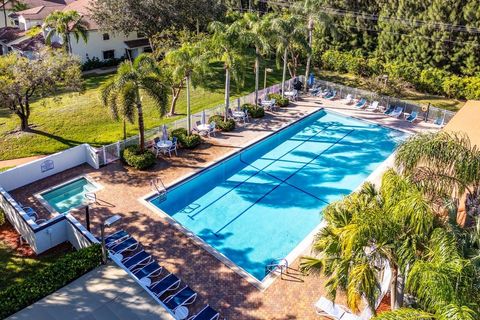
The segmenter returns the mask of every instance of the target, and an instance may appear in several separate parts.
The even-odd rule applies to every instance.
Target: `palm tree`
[[[242,42],[255,48],[255,104],[258,104],[258,102],[260,61],[262,57],[270,52],[271,48],[271,44],[270,39],[271,39],[269,21],[268,19],[262,19],[259,14],[249,13],[245,13],[241,18],[234,22],[233,27],[236,28]]]
[[[194,84],[204,74],[208,71],[209,65],[209,60],[208,51],[204,50],[201,42],[194,43],[196,44],[185,43],[178,49],[168,52],[165,57],[165,62],[172,67],[172,77],[179,80],[181,84],[185,78],[187,97],[187,132],[190,133],[191,131],[190,85],[193,79]],[[177,98],[180,90],[178,90],[172,100]]]
[[[165,115],[167,108],[167,89],[163,82],[163,76],[156,64],[155,60],[146,54],[141,54],[132,62],[123,62],[119,65],[116,75],[106,82],[100,88],[101,98],[103,105],[109,108],[114,118],[118,119],[120,115],[132,123],[136,112],[138,121],[139,137],[139,148],[142,153],[145,147],[144,128],[142,97],[146,95],[151,99],[156,109],[158,109],[161,116]]]
[[[228,114],[230,95],[230,81],[232,76],[238,83],[240,76],[240,72],[245,66],[245,45],[238,36],[237,27],[229,25],[217,21],[210,23],[209,28],[212,33],[211,41],[211,45],[216,56],[222,61],[225,72],[225,121]]]
[[[401,172],[409,176],[413,181],[424,189],[431,199],[436,201],[440,206],[444,203],[444,199],[449,199],[453,196],[460,200],[466,193],[466,201],[465,206],[468,217],[480,216],[480,150],[472,144],[466,135],[459,133],[451,133],[443,131],[441,132],[415,135],[409,139],[398,148],[395,161]]]
[[[78,42],[81,37],[85,43],[88,41],[88,29],[84,20],[82,20],[82,16],[77,12],[73,10],[68,11],[55,11],[48,15],[44,22],[43,27],[42,25],[43,30],[47,32],[45,39],[46,44],[50,45],[54,34],[59,35],[63,40],[63,47],[66,52],[72,52],[70,37],[72,33],[77,42]]]
[[[295,47],[308,51],[309,49],[306,37],[307,31],[300,16],[288,13],[284,13],[277,16],[272,14],[268,15],[267,19],[271,19],[271,31],[273,39],[274,39],[277,53],[277,61],[279,60],[278,57],[283,56],[282,91],[282,97],[284,96],[288,56],[289,52],[293,52]]]

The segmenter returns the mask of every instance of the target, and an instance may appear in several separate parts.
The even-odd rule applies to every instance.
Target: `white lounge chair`
[[[379,111],[380,111],[379,104],[379,102],[377,101],[373,101],[365,110],[374,112]]]
[[[337,304],[326,298],[322,296],[315,305],[315,308],[318,314],[327,318],[336,320],[345,319],[346,315],[351,315],[350,319],[360,320],[360,317],[355,315],[347,308],[341,304]]]
[[[352,94],[348,94],[346,98],[345,99],[345,104],[349,105],[349,104],[353,103],[354,100]]]
[[[389,114],[388,115],[392,117],[398,118],[402,115],[403,111],[403,107],[396,107],[394,111]]]

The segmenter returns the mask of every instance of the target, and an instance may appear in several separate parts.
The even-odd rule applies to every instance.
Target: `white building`
[[[66,11],[73,10],[78,12],[88,28],[87,40],[86,44],[81,38],[78,43],[74,36],[70,34],[71,54],[79,57],[82,63],[86,62],[90,59],[107,60],[109,59],[134,58],[143,52],[151,52],[148,40],[142,34],[136,33],[132,33],[127,36],[119,33],[115,34],[101,31],[98,26],[90,17],[89,4],[90,0],[24,0],[29,9],[16,12],[10,11],[8,18],[11,26],[0,28],[0,54],[5,54],[11,51],[19,52],[21,54],[30,58],[35,58],[35,50],[40,49],[45,46],[44,35],[39,35],[34,37],[28,36],[26,31],[36,26],[41,26],[45,18],[51,13],[55,11]],[[54,46],[59,47],[64,40],[55,36],[52,40]]]

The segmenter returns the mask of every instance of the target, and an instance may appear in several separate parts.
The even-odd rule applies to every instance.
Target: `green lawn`
[[[396,98],[398,98],[418,104],[426,104],[430,103],[436,107],[453,111],[459,110],[465,103],[465,101],[451,99],[441,96],[432,95],[418,92],[414,90],[409,89],[403,91],[401,95]],[[337,72],[323,70],[315,72],[317,76],[324,80],[348,86],[366,90],[370,90],[368,82],[364,78],[350,74],[341,74]]]
[[[0,111],[0,160],[5,160],[52,153],[83,143],[88,143],[95,146],[111,143],[123,138],[122,124],[112,120],[108,111],[101,105],[98,95],[98,86],[113,75],[102,75],[85,78],[87,90],[82,94],[74,93],[66,93],[50,98],[45,98],[33,103],[30,123],[33,130],[29,133],[21,133],[15,130],[19,127],[19,121],[17,117],[4,111]],[[215,64],[212,76],[205,80],[201,87],[195,88],[192,93],[192,113],[221,104],[224,98],[224,72],[221,64]],[[177,110],[178,116],[169,118],[160,118],[158,113],[149,101],[145,98],[144,108],[145,124],[148,129],[184,117],[187,102],[184,91],[177,104]],[[254,86],[253,66],[246,74],[243,88],[239,89],[232,82],[232,96],[241,96],[253,91]],[[269,74],[267,80],[269,85],[281,82],[281,70],[277,69],[274,62],[269,62],[268,67],[274,68],[274,72]],[[127,128],[128,136],[137,134],[136,125],[129,124]],[[263,66],[260,83],[263,87]]]
[[[52,253],[47,253],[35,258],[22,256],[20,253],[13,250],[0,240],[0,290],[1,290],[15,283],[19,283],[29,276],[37,272],[52,263],[61,256],[65,254],[65,250],[56,251]]]

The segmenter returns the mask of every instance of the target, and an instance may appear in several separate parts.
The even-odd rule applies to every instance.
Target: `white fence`
[[[0,173],[0,185],[5,191],[10,191],[61,172],[79,165],[86,163],[97,169],[99,168],[99,161],[96,153],[97,151],[88,144],[83,144],[66,150],[16,167]]]
[[[337,91],[337,97],[344,98],[349,94],[356,98],[364,98],[370,101],[379,101],[380,105],[387,106],[391,105],[404,107],[404,112],[410,113],[413,111],[417,111],[421,119],[425,121],[434,121],[438,118],[443,119],[443,123],[445,124],[452,119],[455,113],[450,111],[438,108],[432,105],[422,105],[409,102],[389,96],[380,95],[376,93],[369,91],[346,86],[330,82],[317,79],[314,85],[324,88],[332,89]]]
[[[105,165],[119,159],[121,151],[126,147],[133,145],[138,145],[139,136],[135,135],[124,140],[119,141],[112,144],[106,145],[98,149],[99,165]],[[229,103],[231,108],[234,109],[241,106],[246,103],[255,103],[255,92],[248,95],[238,98],[232,99]],[[267,94],[281,93],[282,84],[277,84],[258,91],[258,95],[259,99],[264,99]],[[213,115],[222,114],[225,112],[225,103],[217,106],[204,110],[207,118]],[[145,141],[151,140],[156,136],[160,136],[163,125],[159,126],[145,131]],[[187,120],[186,117],[167,124],[170,129],[185,128],[187,127]],[[191,115],[192,124],[200,120],[202,116],[203,111]],[[290,90],[293,82],[293,78],[285,82],[286,89]],[[303,81],[303,75],[298,78]]]

